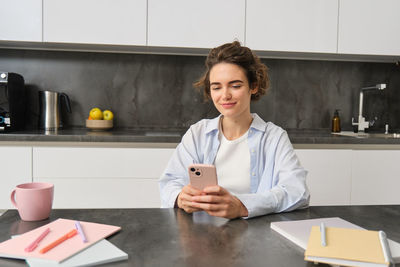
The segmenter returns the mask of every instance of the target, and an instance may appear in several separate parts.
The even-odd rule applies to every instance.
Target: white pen
[[[326,231],[324,223],[322,222],[320,225],[321,241],[321,245],[325,247],[327,245],[326,242]]]
[[[385,260],[385,262],[389,263],[389,266],[392,266],[393,262],[393,260],[391,254],[390,248],[388,244],[387,238],[385,232],[381,231],[379,231],[379,236],[383,252]]]
[[[75,221],[75,225],[78,232],[81,237],[83,242],[86,243],[87,241],[86,237],[80,223],[78,222],[80,221]]]

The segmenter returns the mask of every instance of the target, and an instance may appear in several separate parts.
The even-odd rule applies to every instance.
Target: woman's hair
[[[252,51],[247,47],[243,46],[237,41],[224,44],[211,50],[207,57],[206,62],[205,60],[206,71],[198,81],[194,83],[194,86],[199,89],[203,89],[204,98],[207,100],[211,98],[210,91],[210,82],[209,78],[211,69],[217,64],[222,63],[231,63],[240,66],[244,71],[248,80],[251,90],[258,86],[258,91],[254,94],[251,95],[251,100],[258,100],[261,96],[265,94],[269,87],[269,82],[268,69]]]

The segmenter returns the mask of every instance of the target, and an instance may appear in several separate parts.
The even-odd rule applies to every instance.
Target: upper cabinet
[[[42,41],[42,0],[0,0],[0,23],[1,27],[0,34],[0,40],[11,41],[17,41],[40,42]]]
[[[300,52],[337,53],[337,47],[338,0],[304,0],[300,1],[296,0],[247,0],[246,19],[246,45],[252,49],[258,50]]]
[[[146,45],[146,0],[87,0],[83,1],[77,0],[43,0],[43,19],[43,42],[76,43],[108,44],[129,45]]]
[[[19,47],[76,50],[140,52],[149,53],[197,54],[207,55],[208,49],[236,40],[265,56],[289,58],[352,60],[366,60],[386,62],[400,61],[400,17],[397,13],[400,8],[399,0],[234,0],[56,0],[0,0],[0,21],[2,29],[0,33],[0,47],[7,48]]]
[[[399,14],[400,8],[400,1],[396,0],[340,0],[339,17],[338,53],[346,54],[388,55],[400,55],[400,18]]]
[[[196,0],[148,0],[148,46],[155,46],[181,47],[202,48],[209,48],[217,46],[227,42],[231,42],[237,39],[243,43],[244,39],[245,17],[245,0],[204,0],[200,1]]]

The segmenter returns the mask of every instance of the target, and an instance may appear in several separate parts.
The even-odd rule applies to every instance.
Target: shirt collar
[[[221,113],[219,116],[215,118],[210,120],[206,127],[206,134],[210,133],[211,132],[215,131],[219,129],[219,122],[222,115]]]
[[[259,131],[265,131],[267,126],[266,122],[262,119],[255,113],[252,113],[253,119],[252,123],[249,127]],[[215,118],[210,120],[206,127],[206,134],[207,134],[214,131],[218,131],[220,119],[222,115],[221,113],[219,116]]]
[[[267,123],[262,119],[255,113],[252,113],[253,119],[252,123],[249,127],[259,131],[266,131]]]

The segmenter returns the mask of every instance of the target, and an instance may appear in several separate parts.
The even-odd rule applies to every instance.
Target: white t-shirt
[[[249,193],[250,191],[250,155],[248,143],[248,131],[237,139],[228,141],[220,129],[219,136],[220,145],[216,156],[215,163],[218,180],[218,185],[226,189],[231,193],[235,195]]]

